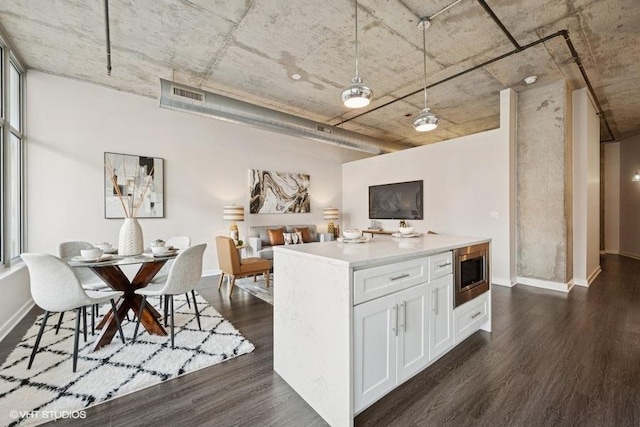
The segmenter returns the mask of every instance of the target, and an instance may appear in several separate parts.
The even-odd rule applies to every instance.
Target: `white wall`
[[[251,225],[280,224],[315,224],[326,230],[326,223],[322,218],[322,208],[330,206],[341,207],[341,163],[364,158],[367,154],[330,145],[193,115],[160,109],[156,100],[37,72],[29,71],[28,76],[27,108],[28,128],[27,170],[28,188],[28,251],[55,253],[58,243],[65,240],[108,241],[116,243],[122,219],[104,219],[103,152],[111,152],[144,155],[165,158],[165,219],[140,219],[145,241],[179,235],[189,235],[194,243],[209,243],[204,260],[204,270],[217,269],[214,236],[228,234],[229,223],[222,221],[222,206],[232,204],[245,205],[245,222],[239,224],[241,239]],[[250,168],[309,173],[311,180],[311,213],[250,215],[248,210],[249,192],[248,172]]]
[[[595,278],[601,270],[600,264],[600,138],[599,119],[587,89],[583,88],[572,93],[573,157],[573,262],[574,284],[587,287]]]
[[[604,148],[605,164],[604,216],[605,226],[605,253],[619,254],[620,248],[620,150],[620,142],[614,143],[607,143]]]
[[[17,266],[13,266],[3,271],[0,275],[0,306],[0,342],[33,306],[29,286],[28,287],[29,279],[28,272],[25,266],[22,264]]]
[[[619,238],[619,253],[622,255],[640,259],[640,182],[633,182],[632,179],[636,171],[640,172],[640,135],[620,142],[620,172],[619,183],[620,195],[619,199],[620,219],[619,227],[620,231]]]
[[[492,238],[492,279],[494,283],[510,286],[514,272],[510,271],[512,260],[511,236],[510,231],[512,207],[510,203],[512,151],[512,133],[511,120],[501,120],[501,128],[434,144],[352,162],[343,165],[342,185],[343,189],[342,216],[343,227],[367,228],[369,223],[368,214],[368,187],[372,185],[424,179],[424,220],[413,220],[408,222],[420,232],[434,231],[440,233]],[[509,116],[515,98],[509,89],[501,93],[501,115]],[[382,228],[391,230],[397,228],[398,220],[383,220]],[[491,213],[497,213],[498,218],[491,218]]]

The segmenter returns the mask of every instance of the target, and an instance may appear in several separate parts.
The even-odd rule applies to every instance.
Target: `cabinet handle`
[[[438,295],[439,289],[437,288],[436,287],[434,291],[435,293],[435,314],[436,316],[439,314],[439,310]]]
[[[398,306],[396,305],[394,305],[392,309],[394,312],[394,323],[392,327],[392,331],[393,331],[396,337],[397,337],[398,333]]]
[[[473,319],[481,315],[483,313],[479,311],[470,317]]]
[[[449,266],[453,263],[449,262],[447,263],[438,265],[439,268],[441,268]]]
[[[403,325],[403,330],[406,334],[407,326],[407,313],[406,302],[405,300],[402,304],[403,316],[403,320],[402,327]]]
[[[410,276],[411,275],[407,273],[394,277],[390,277],[390,281],[393,281],[405,278]]]

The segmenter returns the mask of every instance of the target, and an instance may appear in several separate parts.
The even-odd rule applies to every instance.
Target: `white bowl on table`
[[[170,252],[171,248],[166,246],[153,246],[152,245],[151,250],[154,255],[160,255],[167,254]]]
[[[398,229],[399,233],[404,235],[411,234],[413,233],[414,229],[414,227],[399,227]]]
[[[103,254],[103,249],[93,248],[91,249],[82,249],[80,252],[81,257],[85,259],[96,259],[100,258]]]
[[[348,229],[343,231],[343,236],[347,239],[356,239],[361,237],[362,235],[361,231],[358,229]]]
[[[100,243],[94,244],[94,247],[98,249],[101,249],[104,253],[109,252],[113,250],[113,248],[111,244],[107,242],[102,242]]]

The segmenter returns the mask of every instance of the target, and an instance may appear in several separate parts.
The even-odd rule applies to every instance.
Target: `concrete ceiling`
[[[374,101],[362,110],[349,110],[340,103],[340,91],[349,84],[355,72],[353,0],[110,0],[109,5],[113,72],[108,77],[106,69],[104,4],[102,0],[0,1],[0,23],[28,68],[94,83],[150,97],[159,97],[159,77],[378,138],[399,147],[422,145],[499,127],[499,91],[510,87],[519,92],[531,88],[523,83],[524,76],[538,75],[537,86],[563,78],[575,89],[587,86],[562,35],[444,82],[438,82],[517,49],[478,0],[461,0],[442,13],[454,0],[362,0],[358,1],[359,74],[374,91]],[[611,130],[612,136],[601,119],[601,141],[620,140],[640,132],[640,3],[636,0],[485,0],[520,47],[567,29]],[[423,107],[423,58],[422,31],[417,28],[421,16],[435,16],[427,33],[427,79],[429,108],[442,120],[435,132],[417,133],[411,123]],[[290,78],[295,72],[302,77],[297,81]]]

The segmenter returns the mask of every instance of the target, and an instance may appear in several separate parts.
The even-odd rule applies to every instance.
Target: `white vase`
[[[141,254],[143,251],[143,236],[141,227],[136,218],[125,218],[119,233],[118,248],[118,255],[127,256],[132,256]]]

